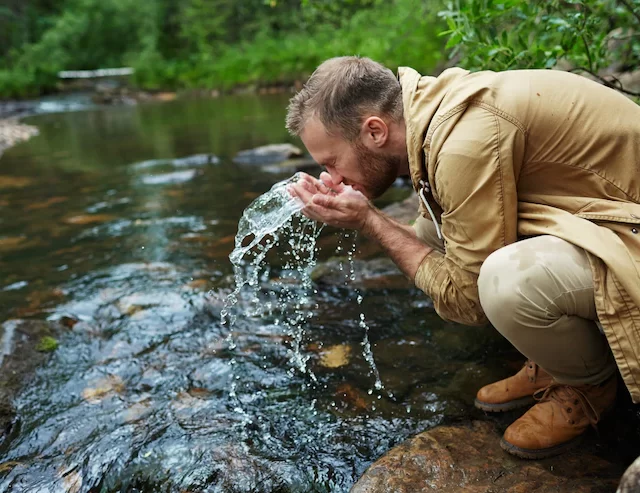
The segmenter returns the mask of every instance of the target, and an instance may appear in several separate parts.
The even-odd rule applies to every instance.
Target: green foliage
[[[442,28],[436,11],[443,5],[422,0],[183,0],[179,2],[168,0],[66,0],[47,10],[44,0],[38,0],[47,25],[31,43],[12,33],[15,46],[4,51],[13,53],[0,61],[0,96],[23,97],[55,89],[58,71],[130,66],[136,70],[132,83],[149,90],[193,88],[224,89],[239,85],[249,86],[288,83],[304,78],[324,59],[337,55],[358,54],[376,59],[392,68],[402,65],[411,65],[421,70],[429,71],[441,60],[444,41],[436,35]],[[19,16],[20,9],[14,6],[10,13],[13,17]]]
[[[55,338],[48,336],[43,336],[39,342],[36,346],[36,350],[40,352],[51,352],[55,351],[58,347],[58,342]]]
[[[484,69],[501,70],[517,68],[552,68],[561,60],[571,67],[595,73],[608,67],[618,71],[640,66],[640,0],[459,0],[449,3],[447,9],[439,13],[446,20],[449,29],[441,34],[448,36],[447,48],[451,48],[450,57],[461,57],[460,64],[470,69]]]

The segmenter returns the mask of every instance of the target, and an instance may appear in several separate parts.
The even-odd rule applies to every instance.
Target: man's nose
[[[326,171],[328,172],[331,178],[332,182],[336,185],[343,183],[344,178],[338,173],[334,170],[327,169]]]

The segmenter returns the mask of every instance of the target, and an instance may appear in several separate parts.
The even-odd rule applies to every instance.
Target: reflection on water
[[[250,202],[283,177],[232,164],[231,158],[241,149],[288,140],[283,124],[287,97],[240,97],[39,116],[28,121],[39,126],[40,136],[7,152],[0,160],[0,321],[23,317],[71,317],[80,321],[59,337],[60,347],[16,400],[17,422],[7,440],[0,445],[0,462],[12,466],[0,468],[0,492],[18,491],[67,492],[173,491],[344,492],[373,460],[407,436],[444,420],[468,415],[476,386],[505,371],[487,360],[509,350],[491,329],[466,328],[441,322],[418,290],[317,286],[310,302],[317,306],[299,342],[269,317],[238,317],[233,330],[234,351],[225,344],[228,332],[219,319],[222,302],[235,285],[229,258],[241,213]],[[369,393],[372,383],[369,365],[362,353],[362,312],[366,315],[368,335],[385,393]],[[277,292],[286,278],[286,264],[281,261],[260,282],[263,290]],[[318,383],[295,370],[289,356],[297,344]],[[233,378],[243,413],[229,394]],[[326,258],[335,253],[335,248],[319,253]]]

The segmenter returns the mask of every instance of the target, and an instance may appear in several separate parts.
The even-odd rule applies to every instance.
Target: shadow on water
[[[317,306],[301,343],[317,382],[298,372],[290,363],[292,340],[271,317],[239,318],[234,328],[235,350],[229,350],[220,317],[223,300],[234,285],[228,257],[243,208],[283,177],[232,164],[231,158],[238,150],[288,139],[282,125],[286,97],[247,97],[120,108],[36,117],[29,122],[40,126],[41,136],[6,153],[0,161],[0,320],[29,317],[56,319],[66,315],[78,321],[59,338],[60,346],[15,401],[17,417],[8,437],[0,446],[0,492],[21,491],[115,492],[120,491],[345,492],[372,461],[408,436],[441,423],[473,416],[472,401],[478,386],[512,370],[513,352],[491,329],[468,328],[442,322],[420,291],[408,288],[360,288],[365,301],[359,307],[351,285],[319,286],[312,299]],[[361,311],[367,315],[373,352],[386,392],[371,391],[374,381],[362,352]],[[280,274],[277,266],[262,283],[271,290]],[[232,378],[236,384],[238,400],[228,397]],[[174,158],[201,155],[185,163]]]

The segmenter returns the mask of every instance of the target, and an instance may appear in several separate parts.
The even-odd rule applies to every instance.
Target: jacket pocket
[[[638,225],[640,226],[640,204],[614,201],[610,200],[601,199],[590,202],[575,213],[576,216],[595,222],[611,222]]]

